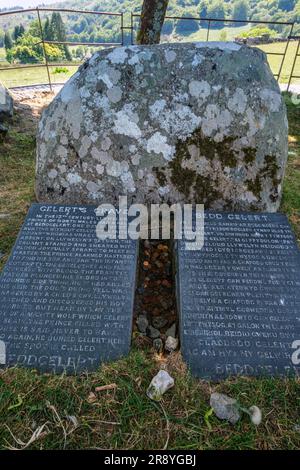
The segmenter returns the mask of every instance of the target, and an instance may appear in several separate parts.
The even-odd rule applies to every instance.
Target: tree
[[[208,5],[207,14],[208,18],[223,19],[225,16],[225,11],[224,4],[222,0],[214,0],[213,2]],[[224,23],[220,21],[216,22],[211,21],[211,26],[215,28],[222,28],[224,27]]]
[[[207,16],[208,6],[208,2],[205,0],[201,0],[199,5],[199,9],[200,17],[202,18],[206,18]]]
[[[47,16],[44,26],[44,39],[47,41],[53,40],[53,35],[51,26],[49,18]]]
[[[15,41],[16,41],[25,33],[25,29],[23,25],[21,24],[15,26],[13,36]]]
[[[20,37],[24,36],[22,35],[25,34],[25,29],[23,25],[21,24],[20,23],[19,30],[19,37]]]
[[[33,36],[34,37],[40,38],[41,41],[41,32],[39,22],[38,20],[32,20],[30,24],[28,30],[29,35]]]
[[[249,8],[248,1],[246,0],[237,0],[234,2],[233,9],[233,14],[232,12],[233,19],[238,20],[247,20],[248,18]],[[240,26],[246,23],[235,23],[239,26]]]
[[[37,63],[41,61],[41,58],[38,54],[33,48],[26,45],[17,45],[12,51],[14,59],[18,59],[21,64],[33,63]]]
[[[296,0],[279,0],[279,4],[278,5],[281,10],[286,11],[292,11],[294,9],[296,2]]]
[[[175,30],[179,34],[190,34],[199,30],[199,23],[201,23],[197,20],[189,20],[181,19],[177,22]],[[187,12],[182,16],[186,17],[190,17],[192,15],[188,12]]]
[[[14,32],[13,35],[15,41],[18,37],[19,35],[19,27],[17,24],[14,29]]]
[[[158,44],[160,41],[160,37],[163,24],[169,0],[144,0],[143,3],[141,16],[140,25],[137,37],[137,42],[140,44]]]
[[[7,54],[7,60],[10,62],[17,61],[23,64],[34,63],[32,64],[43,62],[44,58],[44,50],[39,37],[33,36],[27,32],[21,36],[18,40],[16,44]],[[58,46],[50,44],[45,44],[45,47],[48,60],[52,62],[61,60],[64,56],[63,52]]]
[[[201,0],[200,4],[199,5],[199,10],[200,18],[206,18],[208,15],[208,2],[205,0]],[[202,21],[201,19],[200,24],[201,26],[206,27],[207,27],[208,22],[206,21]]]
[[[4,40],[4,45],[7,52],[9,50],[12,49],[13,45],[13,43],[11,35],[8,31],[6,33],[5,31]]]
[[[162,34],[169,35],[171,35],[173,31],[174,27],[173,20],[167,19],[166,21],[165,19],[162,29]]]
[[[49,27],[49,33],[51,37],[49,40],[61,42],[66,42],[66,32],[64,24],[61,16],[59,12],[53,12],[51,19],[51,21]],[[65,43],[60,46],[64,53],[66,59],[70,61],[72,60],[72,56],[68,47]]]

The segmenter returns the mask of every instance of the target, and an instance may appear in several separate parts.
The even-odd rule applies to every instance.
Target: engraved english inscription
[[[84,370],[95,370],[101,362],[115,359],[128,353],[130,345],[137,257],[137,242],[130,240],[99,240],[96,236],[97,219],[94,206],[62,206],[34,204],[30,210],[12,253],[1,277],[0,286],[1,303],[0,312],[0,340],[4,342],[6,349],[6,365],[17,364],[46,371],[75,373]]]
[[[233,375],[287,375],[300,372],[300,367],[292,363],[293,342],[300,339],[300,259],[299,250],[286,217],[280,214],[237,214],[206,212],[205,217],[205,241],[202,251],[186,251],[184,241],[178,242],[177,261],[177,286],[180,320],[181,342],[183,355],[195,376],[217,379]]]

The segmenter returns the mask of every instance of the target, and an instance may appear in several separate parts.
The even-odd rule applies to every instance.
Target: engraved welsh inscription
[[[21,232],[8,262],[0,279],[0,341],[5,345],[6,365],[17,364],[45,371],[75,373],[84,370],[95,370],[102,362],[116,359],[128,353],[130,345],[137,259],[137,242],[130,240],[99,240],[96,236],[97,219],[94,206],[63,206],[34,204],[30,209]]]
[[[205,216],[205,241],[202,251],[186,251],[184,241],[178,242],[177,261],[177,288],[180,319],[181,343],[183,355],[193,374],[200,377],[218,379],[233,375],[280,375],[299,374],[300,368],[292,359],[296,340],[300,340],[300,255],[295,239],[286,217],[280,214],[235,214],[207,212]]]

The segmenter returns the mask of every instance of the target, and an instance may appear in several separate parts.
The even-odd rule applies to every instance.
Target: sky
[[[59,1],[64,1],[62,0],[0,0],[0,8],[11,7],[18,5],[16,6],[21,6],[25,8],[27,8],[31,6],[35,6],[40,5],[43,3],[46,4],[55,3]]]

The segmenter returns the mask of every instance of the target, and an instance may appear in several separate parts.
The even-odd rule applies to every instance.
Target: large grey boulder
[[[285,165],[287,157],[287,122],[286,111],[280,91],[267,63],[266,56],[262,51],[233,43],[182,43],[147,46],[120,47],[101,51],[92,56],[69,81],[42,115],[37,136],[37,194],[40,201],[76,203],[118,202],[119,195],[128,195],[129,201],[144,202],[198,202],[215,209],[276,211],[279,206]]]
[[[7,133],[8,129],[7,122],[13,115],[13,99],[9,92],[0,81],[0,137],[5,135]]]

